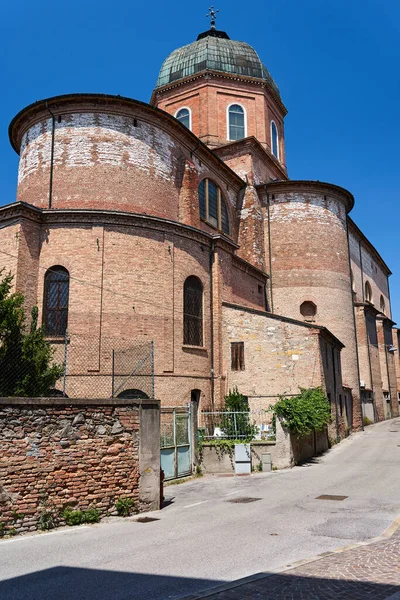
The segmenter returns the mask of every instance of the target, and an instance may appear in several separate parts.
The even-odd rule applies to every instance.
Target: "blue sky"
[[[243,40],[254,46],[279,86],[283,100],[289,111],[285,124],[287,160],[290,177],[294,179],[313,179],[335,183],[349,189],[357,200],[351,216],[379,251],[393,272],[391,283],[393,318],[400,320],[400,266],[398,258],[399,181],[400,95],[400,2],[395,0],[255,0],[247,3],[237,0],[222,0],[215,5],[220,9],[216,26],[226,31],[232,39]],[[0,28],[0,73],[2,85],[0,100],[0,205],[15,201],[18,158],[9,144],[7,130],[10,120],[21,108],[38,99],[71,92],[96,92],[125,95],[148,102],[162,61],[175,48],[193,41],[199,32],[208,29],[208,21],[205,17],[209,4],[197,1],[186,1],[141,3],[123,0],[113,3],[102,0],[73,0],[53,2],[46,0],[3,1]]]

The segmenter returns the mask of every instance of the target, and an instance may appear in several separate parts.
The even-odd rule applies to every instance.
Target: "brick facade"
[[[66,393],[71,396],[90,395],[107,398],[111,393],[112,349],[126,350],[134,342],[155,340],[155,394],[166,406],[186,404],[194,390],[200,394],[202,407],[221,406],[229,380],[224,302],[307,323],[297,326],[293,339],[314,340],[312,353],[303,355],[304,374],[312,372],[316,356],[324,355],[306,325],[327,328],[344,346],[341,355],[343,387],[332,399],[335,408],[346,399],[351,425],[361,427],[360,379],[375,387],[377,418],[389,417],[383,394],[391,392],[391,414],[397,414],[395,360],[389,351],[391,319],[387,266],[347,215],[354,204],[351,194],[338,186],[316,182],[287,180],[283,123],[287,111],[271,80],[206,70],[189,77],[181,77],[154,91],[150,105],[117,96],[73,94],[35,103],[17,114],[10,127],[11,144],[20,155],[17,202],[0,209],[1,266],[15,274],[15,288],[25,294],[27,310],[37,303],[42,314],[45,272],[58,264],[70,273],[68,369]],[[191,347],[183,343],[183,291],[186,278],[195,275],[202,284],[202,346]],[[200,214],[198,186],[205,177],[217,186],[229,219],[229,233],[222,231],[222,207],[218,204],[216,216]],[[228,140],[227,109],[234,102],[246,110],[246,139]],[[384,319],[369,323],[363,293],[366,276],[370,279],[375,310],[382,294],[385,306]],[[320,362],[320,384],[329,387],[336,375],[333,364]],[[183,105],[191,110],[191,131],[173,117]],[[276,123],[279,136],[279,157],[272,156],[271,121]],[[304,302],[311,302],[317,309],[311,319],[300,312]],[[63,340],[52,340],[58,361],[63,361]],[[244,388],[254,384],[250,366],[241,383]],[[278,385],[272,394],[284,392],[288,384],[283,376]],[[341,432],[346,425],[339,419]]]
[[[159,417],[159,404],[153,401],[144,402],[71,400],[67,404],[62,399],[0,399],[0,506],[1,520],[8,528],[20,533],[40,529],[40,520],[45,512],[53,514],[56,524],[64,524],[61,513],[67,506],[82,510],[95,507],[102,516],[117,514],[115,504],[119,498],[128,497],[134,499],[136,511],[157,509],[159,505]],[[147,417],[153,410],[155,429]],[[148,458],[151,454],[150,472]]]

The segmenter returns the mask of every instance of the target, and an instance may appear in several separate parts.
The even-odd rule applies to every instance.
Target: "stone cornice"
[[[283,176],[283,180],[288,180],[288,177],[286,169],[272,154],[269,150],[262,145],[254,136],[249,136],[249,137],[213,148],[213,152],[223,159],[229,154],[242,155],[247,153],[250,154],[253,152],[263,161],[267,160],[271,164],[278,169]]]
[[[259,279],[264,282],[270,277],[266,272],[256,267],[244,259],[237,255],[233,255],[232,260],[234,266],[247,273],[252,272]]]
[[[354,205],[354,198],[352,194],[344,188],[330,183],[308,180],[286,180],[288,181],[271,182],[273,183],[257,185],[256,188],[269,194],[280,193],[304,191],[314,193],[323,191],[326,195],[330,195],[345,203],[346,208],[346,212],[350,212]]]
[[[155,101],[156,97],[161,95],[165,92],[176,88],[186,84],[186,83],[197,80],[211,78],[227,79],[233,81],[237,81],[245,83],[249,83],[267,89],[281,111],[284,118],[288,112],[280,97],[267,80],[238,75],[239,74],[231,74],[207,69],[197,73],[155,89],[152,94],[150,101],[150,104],[155,105]]]

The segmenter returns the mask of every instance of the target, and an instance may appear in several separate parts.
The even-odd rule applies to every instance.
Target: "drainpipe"
[[[266,190],[266,185],[265,189],[267,200],[267,211],[268,233],[268,243],[269,265],[269,271],[270,293],[270,309],[272,313],[274,313],[273,294],[272,266],[271,243],[271,237],[270,214],[270,201],[269,194]]]
[[[390,382],[389,370],[388,357],[388,351],[385,338],[385,329],[384,324],[382,321],[383,334],[385,350],[385,357],[387,374],[388,386],[389,399],[390,413],[390,418],[392,418],[393,417],[392,406],[391,389]]]
[[[210,283],[210,358],[211,390],[211,398],[212,410],[214,413],[215,397],[215,391],[214,378],[215,374],[214,369],[214,320],[213,309],[214,305],[213,298],[213,266],[215,262],[215,243],[213,240],[211,243],[211,249],[209,259]]]
[[[335,400],[335,409],[336,431],[336,438],[338,444],[340,442],[339,423],[338,405],[337,398],[337,388],[336,371],[335,350],[333,346],[332,348],[332,353],[333,375],[333,384]]]
[[[51,145],[50,166],[49,189],[48,208],[52,208],[53,183],[53,174],[54,152],[54,147],[55,125],[55,116],[53,112],[48,108],[48,103],[47,100],[45,105],[47,110],[50,114],[52,119],[52,126]]]

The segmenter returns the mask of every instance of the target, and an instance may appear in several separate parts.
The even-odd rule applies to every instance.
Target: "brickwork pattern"
[[[15,528],[17,533],[36,530],[39,526],[39,519],[45,510],[52,510],[58,515],[67,506],[83,509],[96,507],[104,517],[107,513],[116,514],[115,501],[121,497],[133,497],[139,510],[139,408],[135,406],[90,404],[67,405],[59,403],[51,405],[39,400],[37,405],[31,403],[17,406],[1,403],[0,408],[0,520],[8,528]],[[16,520],[15,514],[24,515]]]
[[[224,591],[188,597],[187,600],[193,600],[206,597],[210,600],[298,600],[303,598],[321,600],[341,599],[346,600],[388,600],[393,596],[400,597],[400,532],[398,531],[388,540],[382,541],[348,550],[344,552],[331,554],[327,557],[281,573],[267,577],[256,578],[242,585],[230,587]]]

